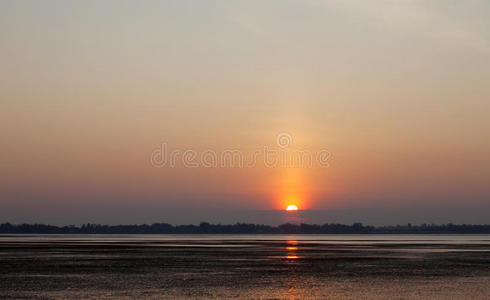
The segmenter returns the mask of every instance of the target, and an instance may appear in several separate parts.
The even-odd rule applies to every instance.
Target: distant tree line
[[[431,224],[413,225],[379,226],[381,227],[366,226],[361,223],[355,223],[351,225],[335,224],[314,225],[308,224],[294,224],[288,223],[276,226],[254,224],[238,223],[231,225],[211,224],[204,221],[198,225],[173,225],[165,223],[156,223],[149,225],[145,224],[141,225],[111,225],[85,224],[81,226],[57,226],[41,224],[12,224],[7,222],[0,225],[0,234],[490,234],[490,225],[457,225],[453,224],[437,225]]]

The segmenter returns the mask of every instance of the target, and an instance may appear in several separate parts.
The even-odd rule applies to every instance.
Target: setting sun
[[[295,205],[289,205],[286,209],[286,211],[297,211],[298,209],[299,208]]]

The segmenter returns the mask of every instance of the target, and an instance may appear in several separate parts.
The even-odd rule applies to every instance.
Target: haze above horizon
[[[288,218],[306,222],[362,222],[372,225],[418,223],[488,223],[490,212],[490,22],[488,1],[363,1],[359,0],[251,1],[47,1],[40,2],[0,1],[0,131],[0,222],[65,224],[96,223],[122,224],[164,222],[179,224],[207,221],[217,223],[253,222],[278,225]],[[284,212],[289,205],[297,206],[298,211]]]

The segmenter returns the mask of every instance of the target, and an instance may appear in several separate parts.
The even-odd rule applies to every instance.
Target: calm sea
[[[239,299],[356,299],[360,298],[405,299],[490,299],[490,235],[1,235],[0,243],[0,298],[93,299],[169,298],[212,299],[234,298]]]

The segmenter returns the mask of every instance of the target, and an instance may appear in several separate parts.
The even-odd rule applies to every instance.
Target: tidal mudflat
[[[373,299],[490,299],[490,235],[235,235],[2,235],[0,239],[0,298],[19,299],[77,299],[182,298],[221,299],[225,298],[252,299]]]

